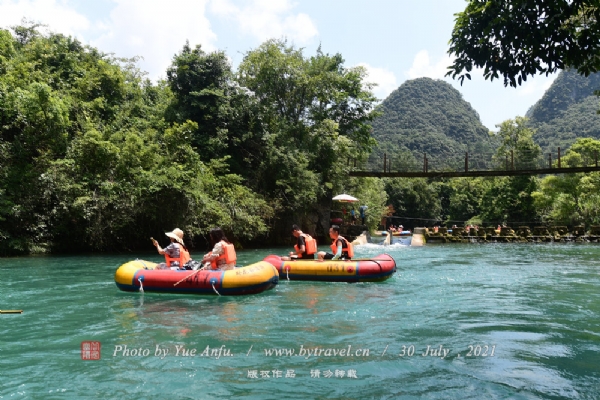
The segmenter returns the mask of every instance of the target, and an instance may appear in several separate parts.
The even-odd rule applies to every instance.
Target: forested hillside
[[[527,112],[526,116],[530,119],[529,123],[536,131],[534,139],[542,148],[545,153],[551,152],[555,155],[559,146],[563,152],[571,146],[577,138],[591,138],[600,139],[600,116],[597,112],[600,108],[600,99],[593,93],[600,89],[600,74],[593,74],[588,77],[583,76],[574,71],[562,71],[541,99]]]
[[[361,197],[374,213],[382,210],[386,199],[380,182],[366,180],[360,185],[347,177],[347,159],[365,157],[373,143],[369,124],[375,99],[364,79],[366,74],[363,68],[345,68],[342,55],[318,53],[309,57],[284,41],[270,40],[246,54],[237,72],[232,70],[224,51],[206,52],[199,46],[184,44],[167,71],[167,79],[155,83],[145,79],[134,60],[117,59],[66,35],[42,32],[34,25],[0,29],[0,255],[45,251],[107,251],[151,248],[149,236],[166,239],[163,232],[179,227],[185,231],[187,245],[205,247],[207,231],[220,225],[234,242],[277,243],[289,238],[290,224],[299,223],[309,232],[327,233],[332,194],[354,187],[353,194]]]
[[[384,152],[392,159],[392,169],[400,169],[421,164],[425,152],[431,166],[463,162],[465,151],[491,153],[494,149],[487,129],[480,121],[477,112],[463,99],[461,94],[449,84],[441,80],[434,80],[427,77],[407,81],[387,97],[377,109],[382,114],[373,121],[374,136],[380,143],[371,159],[377,158],[381,159]]]

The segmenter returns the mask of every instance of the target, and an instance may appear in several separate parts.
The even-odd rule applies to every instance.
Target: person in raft
[[[294,252],[290,252],[288,257],[282,257],[282,260],[292,260],[305,259],[314,260],[314,256],[316,252],[317,248],[316,240],[309,235],[302,232],[298,225],[294,224],[292,227],[292,235],[297,239],[297,243],[294,247],[295,251]]]
[[[334,253],[318,252],[318,261],[329,260],[350,260],[354,255],[353,249],[353,245],[347,240],[339,234],[340,227],[336,225],[331,225],[329,232],[330,237],[332,240],[331,248]]]
[[[221,270],[230,270],[235,268],[237,259],[235,250],[233,244],[229,242],[225,235],[220,227],[216,227],[210,231],[210,238],[213,249],[203,257],[202,262],[203,265],[202,269]]]
[[[191,258],[188,250],[184,244],[183,239],[184,233],[180,228],[176,228],[171,232],[164,233],[169,237],[171,242],[168,246],[163,249],[155,239],[151,239],[159,254],[164,255],[165,257],[165,263],[161,263],[156,266],[155,269],[173,269],[171,270],[183,269],[183,267]]]

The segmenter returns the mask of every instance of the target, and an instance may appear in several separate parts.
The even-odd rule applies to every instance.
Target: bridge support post
[[[511,150],[511,170],[514,170],[514,150]]]

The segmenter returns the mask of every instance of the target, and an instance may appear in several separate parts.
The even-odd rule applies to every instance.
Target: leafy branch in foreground
[[[550,74],[569,67],[574,68],[581,74],[586,76],[600,70],[600,5],[597,0],[470,0],[464,11],[456,14],[455,24],[450,41],[449,55],[457,56],[446,75],[459,80],[462,84],[465,78],[471,79],[471,71],[475,68],[483,68],[485,79],[504,79],[504,84],[515,87],[522,84],[528,77],[541,73]]]

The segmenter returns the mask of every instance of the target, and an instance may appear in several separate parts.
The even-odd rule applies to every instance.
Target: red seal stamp
[[[98,341],[82,341],[81,344],[81,360],[100,360],[101,356],[101,343]]]

